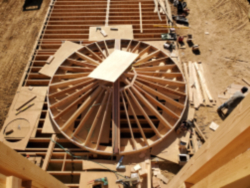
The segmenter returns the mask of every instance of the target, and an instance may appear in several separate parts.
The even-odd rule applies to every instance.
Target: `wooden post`
[[[10,176],[6,178],[6,188],[22,188],[22,180],[14,176]]]
[[[242,101],[226,119],[216,131],[205,143],[175,177],[171,180],[167,186],[167,188],[178,187],[184,182],[195,184],[205,178],[210,174],[229,162],[231,160],[247,150],[250,146],[249,138],[250,132],[250,122],[249,124],[250,108],[249,106],[250,102],[250,95],[248,95]],[[233,169],[228,169],[228,171],[232,171],[237,172]]]
[[[43,170],[34,164],[23,157],[15,151],[10,148],[4,144],[5,143],[0,142],[0,173],[6,176],[14,176],[23,180],[24,181],[30,181],[34,182],[40,187],[59,188],[57,187],[63,188],[67,188],[64,184]]]

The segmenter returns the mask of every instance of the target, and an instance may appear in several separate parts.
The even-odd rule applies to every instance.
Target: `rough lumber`
[[[193,74],[194,81],[196,90],[195,91],[196,94],[195,95],[194,100],[196,100],[199,102],[195,103],[195,107],[197,110],[202,102],[203,104],[203,100],[200,87],[200,84],[198,80],[196,72],[194,66],[194,64],[191,64],[191,66],[193,70],[192,74]]]
[[[4,174],[6,176],[14,176],[21,179],[25,181],[29,181],[36,182],[40,187],[59,188],[57,187],[63,188],[67,188],[64,184],[31,162],[26,159],[16,152],[4,144],[4,143],[0,142],[0,173]]]
[[[202,139],[204,140],[202,141],[206,141],[207,140],[205,136],[200,129],[196,122],[193,121],[193,123],[195,127],[195,129],[198,134],[201,138]]]
[[[218,169],[237,156],[248,149],[250,146],[249,140],[250,128],[249,122],[250,110],[249,106],[250,100],[250,94],[243,99],[243,100],[234,110],[217,130],[205,143],[199,150],[181,170],[169,183],[167,186],[168,188],[177,187],[181,185],[181,183],[186,182],[194,184],[200,181],[211,173]]]
[[[198,73],[201,83],[201,85],[204,90],[203,93],[205,91],[208,97],[211,102],[213,101],[213,99],[207,87],[207,85],[204,77],[196,62],[194,62],[195,67]],[[204,99],[205,97],[205,92],[204,94]]]

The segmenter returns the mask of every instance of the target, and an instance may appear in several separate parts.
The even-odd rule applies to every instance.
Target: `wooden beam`
[[[116,154],[120,152],[120,90],[120,80],[118,79],[113,85],[113,107],[112,112],[113,110],[112,122],[112,126],[113,132],[112,137],[113,153]]]
[[[242,101],[226,119],[216,131],[205,143],[183,168],[179,172],[169,183],[166,188],[179,187],[182,182],[186,182],[194,184],[198,183],[200,181],[227,163],[231,160],[247,150],[250,146],[249,138],[250,132],[250,127],[249,120],[250,112],[249,108],[250,100],[250,95],[247,95]]]
[[[76,52],[76,55],[90,63],[95,64],[93,65],[98,65],[101,64],[97,61],[93,59],[92,58],[85,55],[79,52]]]
[[[30,181],[34,182],[41,187],[58,188],[58,187],[63,188],[67,188],[64,184],[34,164],[23,157],[15,151],[10,148],[4,144],[5,143],[0,142],[0,173],[5,175],[6,176],[14,176],[23,180],[24,181]]]
[[[209,187],[218,188],[224,187],[227,188],[236,188],[234,187],[244,188],[249,187],[250,173],[250,150],[247,150],[218,169],[191,187],[194,188],[211,188]]]
[[[46,171],[50,160],[51,156],[53,152],[54,146],[55,148],[55,142],[53,141],[57,141],[57,139],[56,134],[53,134],[51,138],[52,140],[50,141],[48,149],[43,163],[42,169],[45,171]]]

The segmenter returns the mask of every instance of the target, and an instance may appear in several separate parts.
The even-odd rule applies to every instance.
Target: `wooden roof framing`
[[[126,154],[132,153],[144,150],[160,141],[170,133],[175,127],[181,118],[186,106],[186,84],[179,68],[167,55],[154,47],[146,43],[134,40],[122,39],[115,39],[113,40],[100,41],[86,46],[76,51],[63,61],[53,76],[49,85],[48,100],[51,116],[60,131],[75,144],[93,152],[108,155],[115,153]],[[104,127],[111,133],[104,136],[109,137],[110,141],[103,143],[101,138],[104,137],[103,132]],[[115,67],[119,69],[113,74]],[[107,76],[113,79],[106,79]],[[112,110],[112,114],[107,112]]]

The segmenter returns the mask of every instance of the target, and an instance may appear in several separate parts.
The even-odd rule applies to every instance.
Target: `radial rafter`
[[[82,48],[71,55],[62,62],[54,76],[52,78],[49,86],[48,101],[51,116],[59,130],[75,144],[91,151],[103,154],[132,153],[149,147],[159,141],[175,128],[177,124],[182,117],[186,104],[186,85],[182,73],[177,65],[164,53],[155,47],[140,41],[121,39],[115,40],[99,41],[88,45]],[[113,83],[106,81],[88,77],[89,74],[99,66],[105,59],[109,58],[115,49],[131,53],[138,54],[130,67]],[[116,63],[119,64],[119,58]]]

